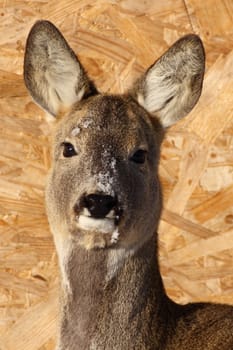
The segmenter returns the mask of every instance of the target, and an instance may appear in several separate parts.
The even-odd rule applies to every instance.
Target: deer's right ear
[[[57,28],[51,22],[45,21],[38,21],[32,28],[27,39],[24,63],[24,78],[26,86],[36,103],[37,103],[51,114],[55,116],[63,109],[71,107],[74,103],[79,101],[84,98],[97,93],[95,86],[88,78],[82,66],[78,60],[75,54]]]

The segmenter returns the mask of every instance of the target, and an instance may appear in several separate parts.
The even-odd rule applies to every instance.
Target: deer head
[[[57,119],[54,136],[53,159],[46,192],[46,198],[48,217],[58,250],[68,241],[75,242],[86,249],[103,248],[116,248],[135,249],[151,238],[156,228],[161,210],[161,198],[157,173],[157,167],[163,130],[187,114],[195,105],[201,92],[204,70],[204,50],[200,39],[194,35],[187,35],[179,40],[145,72],[129,91],[122,95],[100,94],[93,83],[88,77],[77,57],[56,27],[48,21],[39,21],[33,27],[27,40],[24,71],[25,83],[34,100],[44,109]]]

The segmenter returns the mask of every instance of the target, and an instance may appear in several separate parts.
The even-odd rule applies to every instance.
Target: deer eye
[[[140,149],[136,151],[130,158],[130,160],[134,162],[134,163],[141,164],[145,163],[147,155],[147,151],[145,150]]]
[[[72,157],[76,155],[77,155],[77,153],[74,147],[71,143],[67,142],[63,142],[62,144],[63,148],[63,156],[66,157]]]

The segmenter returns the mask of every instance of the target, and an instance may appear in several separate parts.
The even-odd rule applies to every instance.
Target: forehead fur
[[[113,141],[115,139],[127,138],[129,142],[131,137],[140,140],[147,140],[149,143],[152,135],[156,130],[160,132],[159,122],[155,119],[152,124],[149,114],[141,107],[131,97],[127,96],[103,95],[97,95],[86,100],[74,106],[71,110],[57,125],[57,139],[71,137],[80,137],[84,134],[90,134],[94,137],[95,133],[102,137],[111,137]],[[154,123],[157,126],[154,128]]]

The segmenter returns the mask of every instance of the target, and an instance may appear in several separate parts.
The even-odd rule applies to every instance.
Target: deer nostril
[[[90,213],[92,217],[97,218],[102,218],[106,217],[109,212],[117,206],[117,200],[116,198],[109,195],[94,194],[90,194],[90,195],[85,196],[82,201],[82,205],[85,209],[86,207]]]

